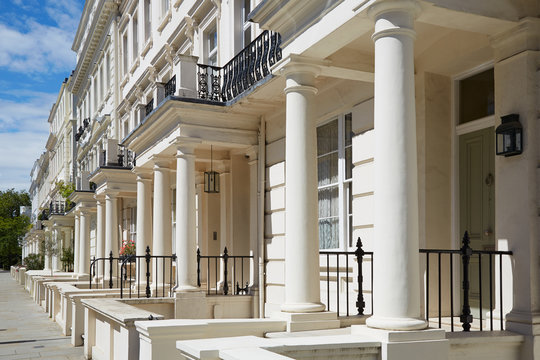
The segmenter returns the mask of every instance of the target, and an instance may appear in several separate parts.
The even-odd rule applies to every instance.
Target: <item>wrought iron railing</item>
[[[148,116],[152,111],[154,107],[154,99],[152,98],[145,106],[145,116]]]
[[[354,281],[350,281],[354,276],[354,272],[349,265],[356,260],[356,269],[358,292],[355,304],[357,311],[357,315],[364,315],[365,306],[364,291],[363,260],[366,255],[370,257],[371,274],[370,285],[371,289],[373,288],[373,252],[367,252],[363,250],[361,239],[358,238],[355,251],[319,251],[319,254],[323,256],[326,260],[325,264],[321,266],[323,269],[322,276],[326,278],[326,303],[328,311],[335,311],[340,315],[350,316],[351,299],[350,296],[354,292],[350,288],[350,284]],[[345,311],[342,315],[340,312],[340,294],[342,291],[340,286],[343,273],[345,276]],[[331,291],[333,279],[335,279],[335,299],[332,298]],[[371,290],[371,309],[373,309],[373,291]],[[345,271],[340,266],[340,260],[342,265],[345,265]]]
[[[114,257],[111,250],[109,257],[93,259],[90,266],[90,289],[95,288],[119,288],[121,298],[126,297],[168,297],[172,295],[173,281],[173,264],[176,259],[175,254],[169,256],[163,255],[150,255],[150,247],[146,247],[145,255],[140,256],[132,255]],[[108,278],[103,281],[106,270],[108,273]],[[161,277],[153,276],[158,274],[158,270],[160,270]],[[165,274],[169,274],[168,281]],[[140,291],[144,288],[144,292]],[[141,280],[143,284],[141,287]]]
[[[503,330],[504,323],[503,310],[503,287],[502,264],[503,256],[510,256],[514,253],[510,251],[487,251],[473,250],[470,246],[470,238],[466,230],[462,242],[462,247],[457,250],[425,249],[420,249],[420,253],[426,254],[426,292],[425,307],[426,321],[429,322],[430,308],[430,255],[436,255],[438,271],[437,274],[438,316],[438,327],[441,328],[443,316],[442,301],[443,297],[442,290],[442,256],[448,256],[448,267],[449,286],[448,293],[450,301],[449,308],[450,324],[450,328],[453,333],[454,329],[454,258],[458,256],[461,261],[462,270],[461,274],[462,280],[462,310],[460,314],[460,321],[464,332],[470,331],[473,320],[473,316],[471,312],[470,299],[471,288],[470,284],[471,280],[470,269],[471,265],[470,260],[476,257],[478,261],[478,281],[479,331],[488,330],[484,328],[483,305],[483,281],[482,266],[483,259],[488,258],[489,271],[489,330],[494,331],[494,307],[493,302],[496,295],[493,289],[494,279],[493,272],[494,268],[493,263],[493,258],[498,256],[499,264],[499,312],[500,330]]]
[[[84,134],[85,130],[89,127],[90,123],[90,118],[85,118],[83,121],[81,127],[80,125],[77,132],[75,135],[75,140],[78,141]]]
[[[231,295],[244,295],[249,293],[249,284],[244,278],[249,278],[249,274],[245,276],[245,270],[250,270],[250,262],[254,257],[251,255],[239,256],[229,255],[226,246],[222,255],[200,255],[200,249],[197,249],[197,285],[201,288],[201,259],[207,259],[206,276],[206,280],[207,294],[216,294],[229,295],[230,289],[229,283],[236,284]],[[229,273],[229,266],[232,266],[232,273]],[[214,281],[210,281],[213,274],[214,276]],[[223,277],[218,278],[218,274]],[[232,265],[228,262],[232,261]],[[212,288],[211,284],[215,285]],[[239,271],[240,276],[237,275]],[[220,267],[222,271],[220,272]]]
[[[282,58],[281,49],[281,37],[279,33],[265,30],[254,40],[241,51],[223,67],[219,67],[202,64],[198,64],[197,83],[198,87],[197,92],[199,98],[212,101],[217,101],[221,102],[230,101],[248,90],[255,84],[269,75],[270,75],[270,68]]]
[[[167,97],[175,94],[176,90],[176,77],[175,75],[165,84],[164,89],[164,97]]]

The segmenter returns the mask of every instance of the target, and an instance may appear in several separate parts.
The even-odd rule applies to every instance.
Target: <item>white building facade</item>
[[[101,274],[90,266],[93,258],[118,257],[124,242],[133,240],[141,265],[147,248],[152,255],[176,259],[152,259],[150,295],[176,299],[171,318],[160,323],[182,341],[158,351],[151,321],[136,323],[138,340],[128,358],[167,357],[200,358],[195,353],[209,345],[222,358],[235,358],[234,347],[216,340],[207,345],[182,335],[180,319],[267,318],[285,322],[287,332],[350,327],[356,342],[377,339],[378,345],[352,345],[348,338],[338,343],[353,355],[368,354],[382,358],[414,358],[415,354],[432,354],[432,359],[496,357],[492,358],[540,359],[536,348],[538,313],[538,162],[536,121],[540,111],[540,7],[536,1],[486,1],[340,0],[332,1],[88,0],[72,48],[77,54],[77,65],[50,114],[51,132],[46,152],[35,167],[36,180],[31,189],[38,207],[55,197],[53,189],[40,196],[40,185],[48,167],[49,187],[60,179],[77,184],[69,199],[77,205],[48,225],[54,238],[64,243],[73,237],[75,257],[74,276],[117,288],[124,286],[111,280],[126,269],[105,264]],[[459,316],[469,324],[471,311],[473,329],[486,330],[490,320],[512,333],[477,341],[430,328],[440,326],[431,318]],[[108,347],[122,349],[126,342],[107,343],[91,329],[108,317],[109,305],[92,300],[85,305],[90,314],[85,355],[98,357]],[[138,269],[127,288],[137,292],[146,278]],[[252,352],[265,352],[270,343],[256,340]],[[209,336],[211,329],[199,338],[254,334],[248,331]],[[439,255],[424,255],[419,249],[439,249]],[[300,353],[311,341],[308,336],[297,345]],[[279,356],[301,356],[277,349]],[[49,266],[58,271],[58,260],[53,258]],[[229,290],[247,297],[226,297]],[[461,241],[467,231],[470,250]],[[361,309],[367,316],[351,316]],[[235,338],[239,345],[248,340]]]

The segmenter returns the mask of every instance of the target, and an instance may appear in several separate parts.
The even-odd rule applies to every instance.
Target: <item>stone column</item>
[[[74,273],[78,273],[79,271],[79,265],[80,243],[80,216],[79,212],[76,212],[74,216],[75,216],[74,223]]]
[[[153,244],[152,255],[172,255],[172,229],[170,189],[170,174],[169,161],[162,159],[156,159],[154,162],[154,196],[153,219]],[[170,283],[169,272],[166,265],[163,273],[163,259],[157,259],[152,267],[152,277],[154,284],[153,289],[164,285]],[[167,265],[168,261],[165,264]]]
[[[105,200],[99,197],[96,201],[96,211],[97,209],[96,218],[96,253],[95,258],[101,258],[105,257]],[[97,274],[97,266],[96,268],[96,274],[95,274],[98,278],[102,278],[104,274]]]
[[[316,125],[310,110],[314,107],[313,99],[318,89],[313,85],[318,68],[304,64],[292,64],[283,69],[286,80],[285,92],[286,96],[286,230],[285,267],[285,302],[280,309],[285,312],[317,312],[322,311],[326,308],[320,301],[319,266],[317,164],[317,150]]]
[[[256,154],[253,154],[250,158],[249,164],[250,184],[250,198],[249,213],[250,235],[250,253],[253,257],[250,262],[250,275],[249,284],[250,288],[258,287],[258,283],[259,277],[257,261],[258,257],[258,223],[259,219],[258,198],[258,160]],[[240,285],[244,287],[245,283]]]
[[[196,260],[196,209],[195,164],[194,145],[182,145],[177,147],[176,198],[176,238],[177,272],[176,291],[191,291],[198,290],[196,274],[197,265]]]
[[[51,261],[52,263],[51,255],[46,251],[44,255],[44,270],[51,270],[51,265],[52,267]],[[44,234],[44,240],[46,244],[51,238],[51,232],[49,231]]]
[[[91,214],[88,209],[81,209],[80,214],[80,222],[79,226],[80,230],[79,241],[80,241],[79,252],[79,274],[84,275],[89,274],[90,260],[90,220]]]
[[[233,251],[232,246],[231,231],[232,233],[232,212],[231,189],[231,176],[228,164],[224,164],[220,170],[220,216],[220,251],[221,253],[226,245],[230,254]]]
[[[56,251],[56,255],[55,253],[52,257],[52,269],[55,271],[61,271],[61,263],[60,258],[62,254],[62,246],[60,234],[60,230],[56,227],[54,227],[52,231],[52,238],[55,245]]]
[[[406,330],[423,329],[428,325],[421,318],[419,255],[419,229],[416,128],[414,73],[414,46],[415,34],[413,27],[417,4],[413,1],[385,1],[377,4],[370,9],[370,14],[375,20],[375,31],[372,37],[375,47],[374,125],[376,130],[375,135],[375,194],[374,202],[375,244],[374,252],[382,257],[381,261],[374,261],[374,315],[367,320],[367,326],[392,330]]]
[[[136,256],[145,256],[147,246],[152,247],[152,191],[151,187],[152,183],[151,173],[146,173],[136,169],[135,171],[137,175],[137,219],[136,230],[137,234],[136,241]],[[137,278],[141,278],[140,284],[145,283],[146,279],[146,262],[141,259],[140,258],[137,273]],[[136,283],[139,284],[139,279]]]
[[[118,257],[118,221],[117,194],[113,192],[105,193],[105,252],[104,257],[108,258],[112,250],[113,257]],[[109,261],[105,261],[104,273],[103,276],[106,282],[109,282],[110,266]],[[112,273],[114,279],[117,273],[117,268],[113,266]]]

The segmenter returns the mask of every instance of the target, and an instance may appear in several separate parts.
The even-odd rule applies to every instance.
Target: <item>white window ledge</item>
[[[159,31],[157,32],[162,32],[162,31],[167,24],[170,20],[172,16],[172,13],[170,8],[164,16],[157,30]]]

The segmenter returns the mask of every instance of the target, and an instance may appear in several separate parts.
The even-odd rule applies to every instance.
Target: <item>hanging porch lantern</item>
[[[220,189],[220,174],[217,172],[213,171],[213,149],[211,145],[211,171],[207,172],[204,173],[204,191],[207,193],[219,193]]]
[[[522,153],[523,147],[522,126],[519,121],[519,114],[509,114],[501,117],[502,123],[496,129],[496,155],[503,155],[506,157],[517,155]]]

